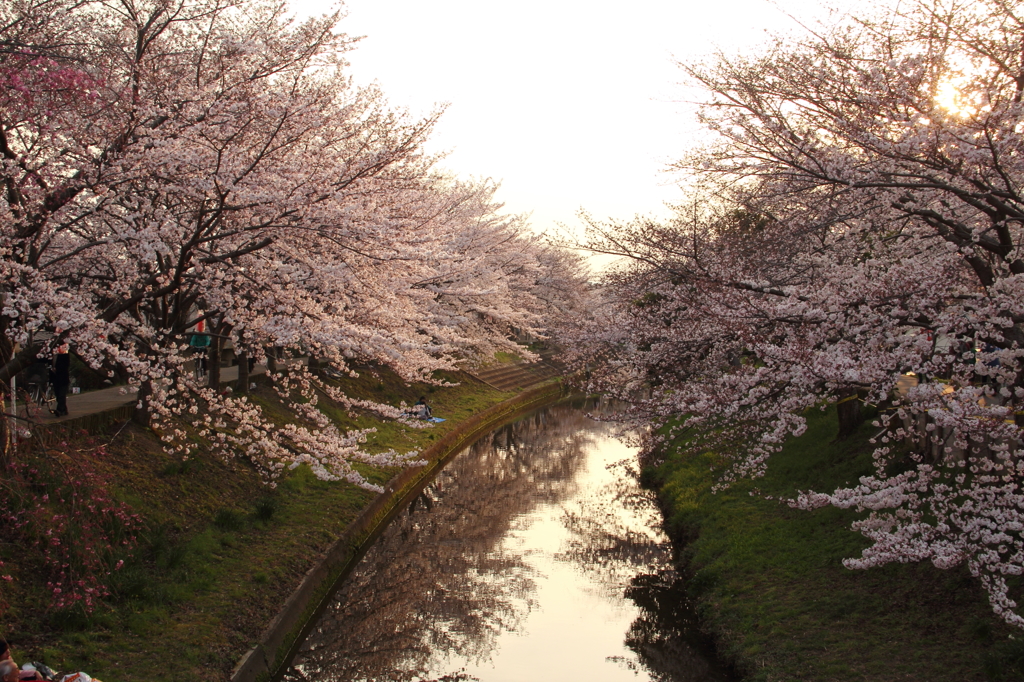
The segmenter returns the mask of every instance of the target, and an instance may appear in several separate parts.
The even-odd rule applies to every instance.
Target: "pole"
[[[12,447],[17,440],[17,426],[16,419],[17,411],[16,388],[16,377],[12,375],[10,384],[11,390],[11,413],[9,431],[9,440]]]

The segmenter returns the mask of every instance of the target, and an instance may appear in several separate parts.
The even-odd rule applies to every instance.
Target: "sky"
[[[551,232],[559,224],[578,230],[581,208],[599,220],[625,221],[639,215],[666,217],[670,212],[665,203],[678,202],[682,194],[667,167],[700,139],[690,92],[681,85],[680,60],[698,59],[719,49],[728,52],[749,50],[765,40],[767,33],[800,30],[790,13],[803,19],[824,12],[813,0],[633,0],[626,2],[563,0],[347,0],[340,28],[351,36],[365,36],[348,56],[356,83],[378,83],[392,105],[423,115],[440,105],[448,106],[426,150],[447,155],[440,165],[461,177],[490,178],[502,184],[497,196],[509,213],[530,214],[533,229]],[[291,7],[300,15],[328,11],[333,5],[327,0],[292,0]]]

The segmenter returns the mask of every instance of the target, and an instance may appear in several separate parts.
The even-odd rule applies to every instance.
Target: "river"
[[[341,586],[292,661],[283,679],[323,682],[588,681],[724,682],[731,679],[703,652],[681,581],[673,566],[672,547],[660,529],[660,515],[650,494],[636,484],[635,449],[615,437],[615,425],[586,416],[601,405],[582,401],[544,408],[489,434],[451,460],[414,501],[396,517]]]

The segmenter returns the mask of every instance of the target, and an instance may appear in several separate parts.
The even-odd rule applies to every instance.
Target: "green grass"
[[[517,354],[499,351],[494,354],[494,364],[510,364],[519,363],[523,361],[521,357]]]
[[[929,563],[892,565],[865,571],[844,569],[842,558],[858,556],[868,541],[848,528],[856,512],[826,508],[808,513],[750,493],[756,486],[765,495],[788,497],[800,488],[829,492],[871,472],[870,424],[844,442],[833,441],[837,428],[834,413],[811,413],[808,432],[788,442],[782,452],[772,458],[765,478],[754,483],[745,480],[720,493],[712,494],[714,455],[687,453],[683,447],[668,451],[667,459],[658,469],[645,472],[646,480],[658,490],[665,508],[669,532],[686,543],[680,551],[691,575],[689,586],[704,622],[719,644],[720,654],[751,681],[877,681],[898,680],[957,681],[1019,678],[1024,660],[1023,633],[1014,633],[993,615],[983,591],[963,568],[941,572]]]
[[[146,520],[134,558],[113,575],[108,607],[90,615],[46,613],[45,580],[34,570],[31,550],[0,543],[0,558],[16,580],[0,596],[7,604],[0,630],[11,642],[16,661],[39,660],[62,670],[83,670],[109,682],[178,680],[184,677],[224,680],[237,660],[252,646],[305,573],[375,495],[347,483],[318,481],[305,465],[287,474],[274,491],[265,486],[251,466],[241,460],[225,462],[202,453],[184,463],[165,454],[153,433],[129,424],[100,456],[81,455],[113,481],[114,492]],[[394,404],[428,395],[435,414],[449,420],[427,430],[380,422],[371,415],[347,412],[321,395],[318,406],[343,429],[377,427],[367,446],[372,449],[406,451],[425,447],[469,417],[511,396],[454,373],[444,378],[464,383],[451,387],[409,385],[386,370],[367,368],[360,378],[341,381],[350,396]],[[293,418],[269,388],[260,388],[252,396],[275,422],[284,423]],[[396,471],[362,466],[360,470],[372,483],[385,483]],[[88,453],[89,448],[72,439],[66,447]],[[48,457],[48,452],[23,452],[20,457]],[[77,438],[107,441],[99,433]]]

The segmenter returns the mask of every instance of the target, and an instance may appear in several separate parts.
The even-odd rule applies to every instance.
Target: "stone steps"
[[[536,363],[519,363],[494,366],[468,372],[475,378],[501,391],[507,391],[526,388],[560,375],[558,370],[542,362]]]

